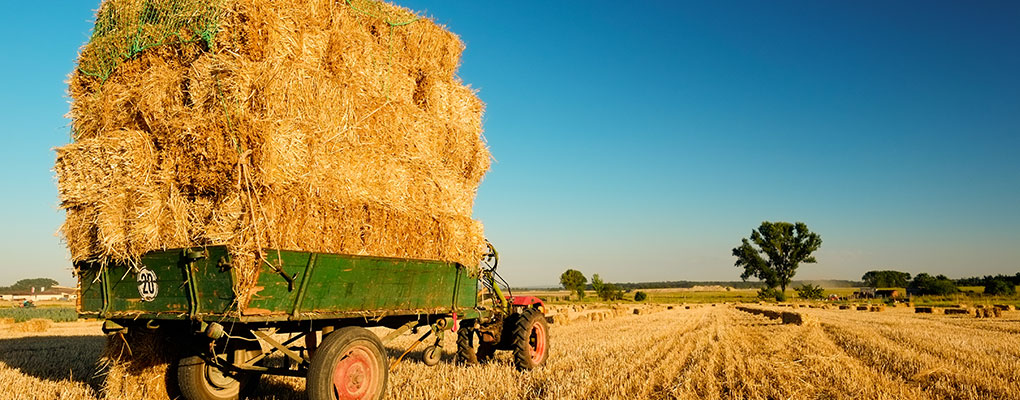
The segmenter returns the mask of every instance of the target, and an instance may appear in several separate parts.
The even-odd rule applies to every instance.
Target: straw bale
[[[170,336],[158,331],[149,331],[144,329],[130,330],[127,334],[108,336],[106,345],[100,359],[101,370],[105,376],[101,389],[106,398],[156,400],[165,400],[179,398],[176,381],[176,369],[172,367],[177,357],[175,349],[180,347],[183,343],[175,343]]]
[[[806,316],[797,312],[793,312],[785,311],[781,313],[780,318],[783,324],[790,324],[803,325],[808,324],[812,321]]]
[[[944,309],[944,314],[950,315],[954,315],[965,314],[971,315],[975,314],[974,311],[968,308],[956,308],[950,307],[952,308],[948,308]]]
[[[993,306],[998,310],[1005,311],[1012,311],[1016,308],[1012,305],[1001,304],[997,304]]]
[[[77,69],[69,78],[73,143],[58,149],[56,167],[61,203],[68,215],[61,231],[75,261],[98,258],[114,262],[132,261],[151,250],[207,245],[228,245],[242,278],[237,290],[243,307],[265,248],[453,261],[475,268],[484,248],[483,226],[472,218],[473,199],[491,160],[482,132],[483,104],[474,90],[455,76],[464,45],[456,35],[427,19],[419,19],[408,10],[382,2],[309,0],[221,0],[213,2],[186,1],[149,4],[157,8],[193,4],[203,8],[218,7],[218,32],[209,46],[196,42],[174,42],[149,49],[121,62],[105,80]],[[96,65],[109,38],[97,36],[81,50],[79,66]],[[104,0],[99,9],[129,13],[141,6],[142,0]],[[388,22],[411,22],[393,27]]]
[[[53,321],[49,319],[39,318],[34,318],[23,322],[14,323],[10,326],[9,330],[17,332],[21,332],[40,333],[45,332],[51,328],[53,324]]]

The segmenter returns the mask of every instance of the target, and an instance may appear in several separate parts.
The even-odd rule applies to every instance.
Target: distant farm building
[[[36,288],[36,290],[22,291],[0,295],[0,299],[7,301],[23,301],[28,300],[35,301],[58,300],[69,301],[77,299],[77,292],[75,288],[70,288],[58,286],[48,288],[44,287]]]

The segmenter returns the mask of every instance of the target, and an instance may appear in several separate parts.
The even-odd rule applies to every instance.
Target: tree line
[[[606,301],[623,300],[624,290],[620,285],[612,283],[604,282],[598,274],[593,274],[591,284],[589,285],[586,277],[580,271],[573,269],[568,269],[561,275],[560,280],[561,285],[567,290],[575,294],[580,299],[585,298],[585,290],[592,289],[600,299]],[[642,291],[635,293],[635,300],[640,301],[644,300],[645,295]]]
[[[960,292],[958,286],[980,286],[984,288],[984,293],[990,295],[1016,295],[1016,286],[1020,284],[1020,273],[1013,275],[989,275],[982,277],[972,277],[953,280],[941,274],[933,276],[927,273],[920,273],[912,278],[910,273],[892,270],[877,270],[865,273],[862,279],[867,286],[874,287],[896,288],[901,287],[906,288],[909,293],[927,295],[946,295]]]
[[[41,290],[44,288],[50,288],[59,284],[56,280],[45,278],[33,278],[29,279],[22,279],[10,286],[0,286],[0,294],[11,294],[27,292],[31,292],[34,287],[37,290]]]

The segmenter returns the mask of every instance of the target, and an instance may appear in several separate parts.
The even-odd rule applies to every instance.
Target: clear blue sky
[[[955,277],[1020,272],[1020,2],[804,1],[755,2],[601,1],[527,2],[409,1],[399,3],[424,12],[458,33],[468,45],[459,76],[478,89],[488,107],[484,127],[496,161],[481,187],[475,212],[503,256],[501,273],[516,285],[553,285],[564,268],[574,267],[612,281],[740,279],[729,250],[763,220],[804,221],[824,238],[818,264],[802,266],[798,278],[859,278],[867,270],[881,268],[942,273]],[[66,252],[54,234],[64,215],[57,210],[51,148],[68,142],[64,77],[72,70],[77,49],[87,38],[96,1],[9,2],[0,22],[0,112],[2,179],[0,250],[4,255],[0,286],[24,277],[49,276],[72,283]]]

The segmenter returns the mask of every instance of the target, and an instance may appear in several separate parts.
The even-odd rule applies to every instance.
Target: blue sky
[[[805,1],[757,2],[598,1],[526,2],[407,1],[397,3],[422,11],[459,34],[467,45],[459,75],[488,103],[484,132],[496,160],[479,193],[475,212],[503,257],[501,273],[515,285],[552,285],[568,266],[615,281],[740,279],[729,250],[763,220],[804,221],[825,240],[815,265],[803,265],[797,277],[858,279],[867,269],[886,268],[961,276],[1020,272],[1020,49],[1020,2],[827,2]],[[7,261],[0,271],[0,286],[24,277],[51,276],[65,283],[73,282],[63,246],[53,234],[63,217],[56,207],[51,148],[67,142],[65,77],[72,68],[77,48],[87,39],[96,2],[75,0],[46,3],[11,2],[2,18],[0,114],[3,195],[0,245]]]

